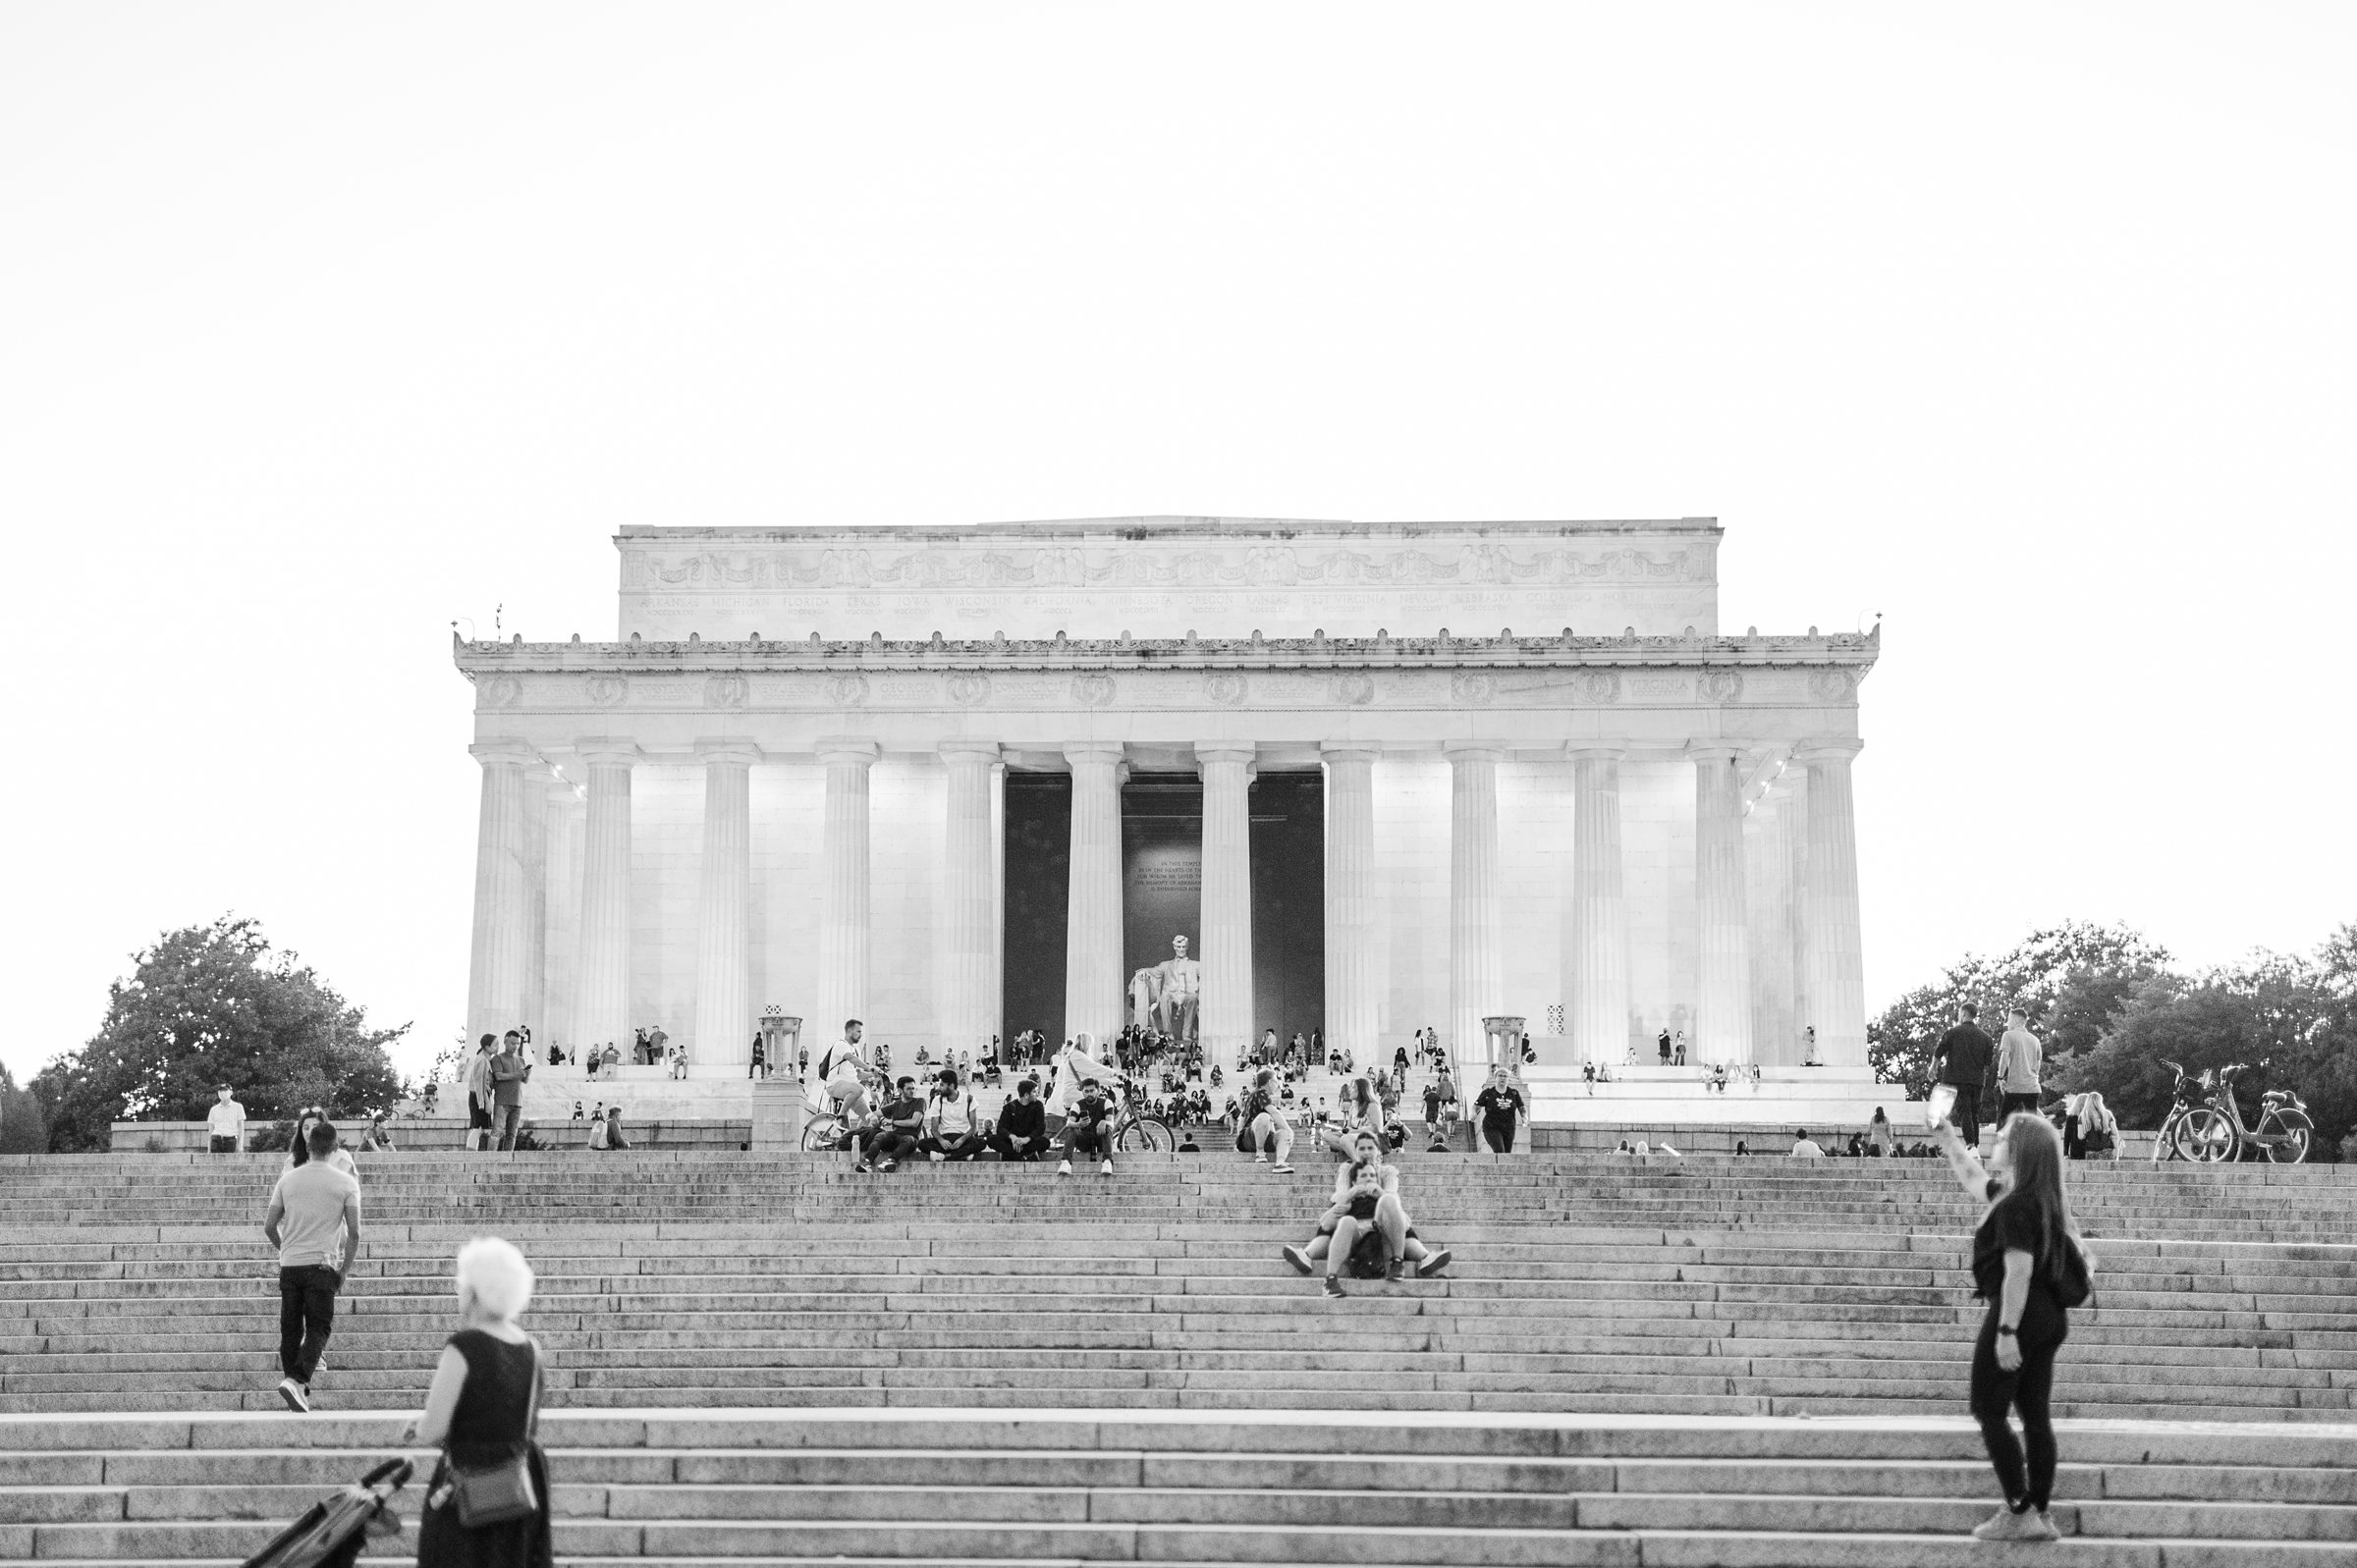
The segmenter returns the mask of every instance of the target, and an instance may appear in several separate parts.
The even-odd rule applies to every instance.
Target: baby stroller
[[[407,1458],[395,1458],[368,1471],[358,1483],[313,1505],[244,1564],[241,1568],[351,1568],[368,1538],[398,1535],[402,1525],[388,1503],[412,1476],[412,1464]]]

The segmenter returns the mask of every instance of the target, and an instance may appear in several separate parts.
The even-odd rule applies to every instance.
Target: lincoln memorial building
[[[1716,520],[1408,523],[1143,517],[942,527],[625,528],[614,640],[458,641],[454,659],[473,688],[481,794],[467,1033],[532,1024],[536,1046],[620,1045],[653,1025],[686,1047],[693,1084],[741,1084],[763,1012],[798,1015],[813,1054],[854,1015],[904,1063],[917,1046],[985,1054],[995,1036],[1109,1034],[1181,991],[1208,1059],[1230,1063],[1262,1031],[1313,1033],[1368,1063],[1430,1024],[1471,1064],[1486,1054],[1485,1017],[1527,1019],[1537,1110],[1564,1112],[1585,1063],[1649,1075],[1663,1031],[1686,1040],[1691,1064],[1759,1064],[1765,1082],[1805,1084],[1809,1103],[1869,1101],[1852,775],[1860,688],[1880,636],[1723,628],[1718,618]]]

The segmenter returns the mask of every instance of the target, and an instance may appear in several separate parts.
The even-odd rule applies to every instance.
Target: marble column
[[[542,1025],[536,1025],[548,1041],[571,1048],[574,1043],[575,972],[580,893],[579,870],[584,827],[582,803],[574,784],[562,778],[549,777],[544,784],[543,813],[545,912]]]
[[[1698,964],[1692,1060],[1707,1064],[1747,1062],[1752,1054],[1749,927],[1739,768],[1747,748],[1733,744],[1695,742],[1686,747],[1695,769],[1695,876]]]
[[[1805,1059],[1804,1028],[1812,1015],[1807,959],[1809,940],[1808,770],[1795,761],[1785,775],[1786,792],[1781,811],[1791,925],[1789,946],[1778,956],[1790,980],[1793,998],[1791,1023],[1775,1058],[1786,1065],[1800,1065]]]
[[[1118,1035],[1124,1022],[1122,838],[1120,791],[1126,773],[1119,743],[1076,743],[1064,749],[1072,780],[1067,919],[1065,1032],[1068,1038],[1086,1032],[1100,1045]]]
[[[533,1030],[534,1042],[544,1049],[549,1038],[547,977],[549,888],[548,798],[546,766],[536,762],[526,768],[521,787],[525,888],[525,946],[518,1016]]]
[[[576,742],[588,792],[576,969],[575,1034],[580,1045],[615,1045],[627,1060],[631,1040],[631,772],[641,753],[633,743],[589,739]]]
[[[1506,1012],[1503,976],[1497,770],[1505,751],[1498,744],[1451,744],[1444,747],[1452,768],[1450,1006],[1451,1048],[1468,1085],[1474,1064],[1487,1065],[1489,1046],[1483,1017]]]
[[[1807,768],[1807,868],[1805,952],[1809,1014],[1803,1021],[1817,1030],[1818,1062],[1826,1067],[1854,1068],[1867,1065],[1862,942],[1851,762],[1863,744],[1854,738],[1809,741],[1793,753]]]
[[[1626,1061],[1629,1043],[1629,917],[1625,894],[1618,770],[1624,752],[1618,748],[1573,747],[1567,752],[1574,766],[1574,814],[1568,982],[1570,1035],[1578,1058],[1617,1067]]]
[[[534,819],[527,809],[528,772],[538,766],[535,751],[521,742],[500,740],[475,744],[468,749],[482,765],[467,1012],[468,1041],[529,1021],[523,1010],[528,991],[527,970],[531,946],[530,850],[527,839]]]
[[[825,772],[820,883],[820,911],[815,1014],[802,1026],[815,1064],[829,1042],[840,1039],[847,1019],[859,1018],[873,1034],[877,1022],[867,1017],[870,942],[870,773],[881,752],[876,742],[856,737],[820,740],[815,753]]]
[[[947,771],[941,1012],[944,1049],[972,1052],[977,1060],[987,1053],[997,1008],[994,956],[996,881],[993,837],[993,775],[1001,759],[998,745],[956,742],[940,747]]]
[[[1254,1035],[1254,989],[1249,790],[1256,772],[1255,748],[1250,742],[1209,741],[1196,743],[1197,769],[1203,784],[1203,823],[1200,959],[1203,990],[1199,1026],[1206,1058],[1231,1073]]]
[[[1744,823],[1747,857],[1745,893],[1750,910],[1750,948],[1753,1006],[1753,1059],[1763,1065],[1784,1064],[1783,1047],[1793,1036],[1792,892],[1789,878],[1789,850],[1786,841],[1786,796],[1774,786],[1757,798]]]
[[[1377,1059],[1378,981],[1373,769],[1381,754],[1378,748],[1330,743],[1322,748],[1325,767],[1325,1030],[1329,1052],[1349,1051],[1358,1062]]]
[[[694,1025],[689,1047],[691,1065],[744,1069],[749,1062],[751,1037],[755,1028],[751,982],[751,868],[749,791],[751,767],[762,759],[758,745],[742,738],[699,738],[695,750],[705,769]]]

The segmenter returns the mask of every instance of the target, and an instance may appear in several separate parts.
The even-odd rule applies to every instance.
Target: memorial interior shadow
[[[1323,1027],[1323,780],[1317,772],[1262,774],[1251,794],[1255,1029],[1275,1028],[1282,1040]],[[1064,995],[1070,789],[1065,774],[1009,774],[1006,800],[1006,938],[1003,1037],[1036,1026],[1054,1042],[1065,1038]],[[1173,937],[1186,935],[1192,956],[1200,959],[1202,786],[1192,774],[1134,774],[1123,789],[1124,977],[1171,958]]]

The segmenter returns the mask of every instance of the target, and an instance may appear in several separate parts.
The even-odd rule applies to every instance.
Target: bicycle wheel
[[[1141,1117],[1122,1129],[1116,1140],[1116,1150],[1124,1154],[1147,1153],[1174,1153],[1177,1142],[1167,1124],[1155,1117]]]
[[[2298,1163],[2305,1160],[2310,1150],[2313,1128],[2309,1118],[2302,1112],[2286,1108],[2264,1113],[2257,1127],[2255,1139],[2271,1161],[2281,1163]]]
[[[821,1115],[811,1119],[802,1132],[801,1147],[804,1152],[836,1152],[846,1127],[839,1116]]]
[[[2201,1162],[2223,1162],[2235,1157],[2240,1139],[2232,1119],[2216,1107],[2203,1106],[2189,1111],[2178,1129],[2176,1146],[2185,1159]]]

